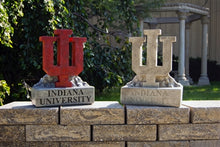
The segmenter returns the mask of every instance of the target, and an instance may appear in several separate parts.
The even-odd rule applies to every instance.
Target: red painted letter
[[[57,76],[59,80],[55,83],[56,87],[72,87],[72,83],[69,81],[69,77],[72,76],[76,76],[82,72],[83,68],[83,43],[86,42],[86,38],[76,37],[70,37],[71,33],[72,35],[72,30],[71,30],[59,29],[61,30],[56,30],[54,31],[55,37],[46,36],[42,36],[38,39],[43,42],[43,69],[48,75],[53,76]],[[54,42],[57,42],[57,65],[54,65],[54,53],[53,46]],[[69,62],[70,55],[69,50],[69,44],[72,43],[72,56],[71,60],[72,62],[70,66]]]

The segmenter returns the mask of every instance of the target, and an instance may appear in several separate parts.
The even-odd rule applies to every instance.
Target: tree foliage
[[[23,16],[22,9],[22,0],[13,1],[9,0],[6,2],[3,0],[4,1],[0,2],[0,40],[1,44],[7,47],[12,47],[12,42],[11,37],[12,37],[14,33],[14,29],[13,25],[15,25],[19,22],[17,22],[17,17],[19,17]]]
[[[27,81],[31,86],[45,74],[42,70],[42,44],[38,41],[39,36],[45,35],[49,36],[53,35],[53,30],[58,29],[72,29],[74,33],[74,36],[87,37],[87,42],[84,49],[84,70],[80,76],[91,85],[95,86],[98,91],[102,91],[104,88],[108,88],[116,85],[120,85],[128,81],[132,76],[131,63],[131,49],[127,39],[130,33],[138,35],[138,18],[148,16],[149,7],[150,8],[158,7],[163,0],[106,0],[27,0],[9,0],[5,1],[2,1],[0,7],[0,49],[0,78],[6,80],[11,89],[11,97],[8,101],[23,99],[25,92],[21,85],[22,81]],[[139,5],[148,6],[141,13],[136,10]]]
[[[7,84],[5,80],[0,80],[0,106],[3,105],[3,99],[5,99],[6,95],[10,95],[10,88]]]

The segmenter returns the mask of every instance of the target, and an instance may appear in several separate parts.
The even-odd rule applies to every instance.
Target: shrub
[[[3,101],[5,101],[2,99],[5,99],[6,95],[10,95],[10,88],[7,84],[5,80],[0,80],[0,106],[3,105]]]
[[[87,37],[87,42],[84,49],[84,70],[81,75],[83,79],[101,91],[106,88],[121,84],[131,77],[132,73],[130,69],[130,56],[131,58],[130,46],[127,40],[128,34],[133,33],[138,35],[138,20],[137,16],[141,13],[137,13],[135,6],[140,3],[145,5],[146,9],[142,10],[141,16],[146,15],[147,17],[149,8],[158,7],[163,0],[146,0],[148,1],[140,0],[136,1],[132,0],[79,0],[75,1],[53,0],[8,0],[1,2],[0,15],[5,17],[0,17],[0,37],[1,41],[0,48],[0,70],[4,80],[6,80],[11,89],[11,94],[7,101],[19,100],[24,100],[25,90],[22,85],[23,81],[27,82],[31,86],[45,74],[42,70],[42,44],[39,42],[38,37],[43,35],[52,36],[55,29],[72,29],[74,33],[74,36]]]

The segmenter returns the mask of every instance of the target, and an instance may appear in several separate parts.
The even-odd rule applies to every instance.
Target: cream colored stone
[[[26,141],[90,141],[90,126],[83,126],[79,124],[78,126],[70,126],[52,125],[27,125],[26,128]]]
[[[123,124],[124,122],[124,108],[118,102],[104,101],[99,101],[101,102],[96,102],[91,105],[75,106],[65,106],[61,107],[60,112],[60,123],[64,125],[79,124]]]
[[[134,106],[128,105],[126,106],[127,114],[127,123],[130,124],[172,124],[189,123],[189,108],[182,106],[180,108],[168,107],[161,107],[143,106]]]
[[[218,124],[178,124],[175,124],[171,125],[159,125],[159,139],[160,141],[167,140],[209,140],[220,139],[220,131],[218,130],[220,127]]]
[[[172,69],[172,43],[176,41],[176,37],[168,36],[164,36],[160,37],[160,41],[162,42],[163,46],[163,51],[162,55],[163,57],[162,66],[157,65],[158,40],[158,36],[162,34],[160,29],[152,29],[150,30],[144,30],[144,35],[147,36],[147,50],[146,65],[143,65],[142,60],[142,48],[145,41],[145,37],[130,37],[129,40],[132,44],[132,69],[136,74],[133,80],[129,82],[126,86],[122,87],[121,92],[121,104],[148,105],[171,106],[180,107],[182,98],[182,86],[173,79],[169,74]]]
[[[193,123],[219,123],[220,121],[220,101],[214,100],[210,101],[211,100],[207,101],[183,101],[183,105],[190,107],[191,117],[192,124]]]
[[[147,61],[146,65],[142,65],[142,47],[145,40],[143,37],[130,37],[129,40],[132,44],[132,69],[137,75],[138,82],[142,83],[141,85],[144,87],[148,86],[153,87],[159,87],[159,83],[158,83],[162,76],[163,78],[168,77],[169,73],[172,69],[172,42],[173,42],[177,41],[175,37],[165,36],[161,37],[160,40],[163,44],[163,66],[158,66],[157,63],[157,57],[158,35],[161,35],[161,30],[157,29],[153,30],[154,29],[150,30],[144,30],[144,34],[145,36],[146,34],[148,43],[147,48],[147,58],[146,56]]]
[[[127,143],[127,147],[189,147],[189,142],[187,141],[157,141],[155,142],[129,142]]]
[[[125,146],[125,142],[97,142],[91,141],[93,142],[61,142],[61,147],[123,147]]]
[[[25,141],[25,130],[24,126],[0,126],[0,142],[12,142],[21,141]]]
[[[155,141],[156,139],[156,125],[94,125],[93,128],[93,140],[96,141]]]
[[[169,88],[157,88],[139,87],[131,87],[125,86],[121,88],[121,98],[120,100],[122,104],[133,105],[150,105],[163,106],[167,106],[180,107],[182,99],[182,87]]]
[[[50,108],[49,107],[45,108],[37,108],[33,106],[31,102],[14,102],[10,103],[0,107],[0,124],[57,124],[58,122],[58,107],[54,107]]]

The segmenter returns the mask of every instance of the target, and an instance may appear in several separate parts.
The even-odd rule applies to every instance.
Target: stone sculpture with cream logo
[[[144,30],[144,35],[147,37],[130,37],[129,40],[132,44],[132,69],[136,74],[134,79],[121,88],[121,100],[120,98],[122,104],[135,105],[150,105],[165,106],[169,106],[180,107],[182,99],[182,95],[183,89],[182,85],[176,82],[169,74],[172,69],[172,43],[176,41],[176,37],[170,36],[161,36],[160,41],[163,45],[162,57],[163,61],[161,66],[157,64],[158,46],[158,36],[162,34],[160,29],[153,29],[151,30]],[[142,58],[142,48],[145,41],[146,43],[147,38],[147,50],[146,65],[143,65]]]

